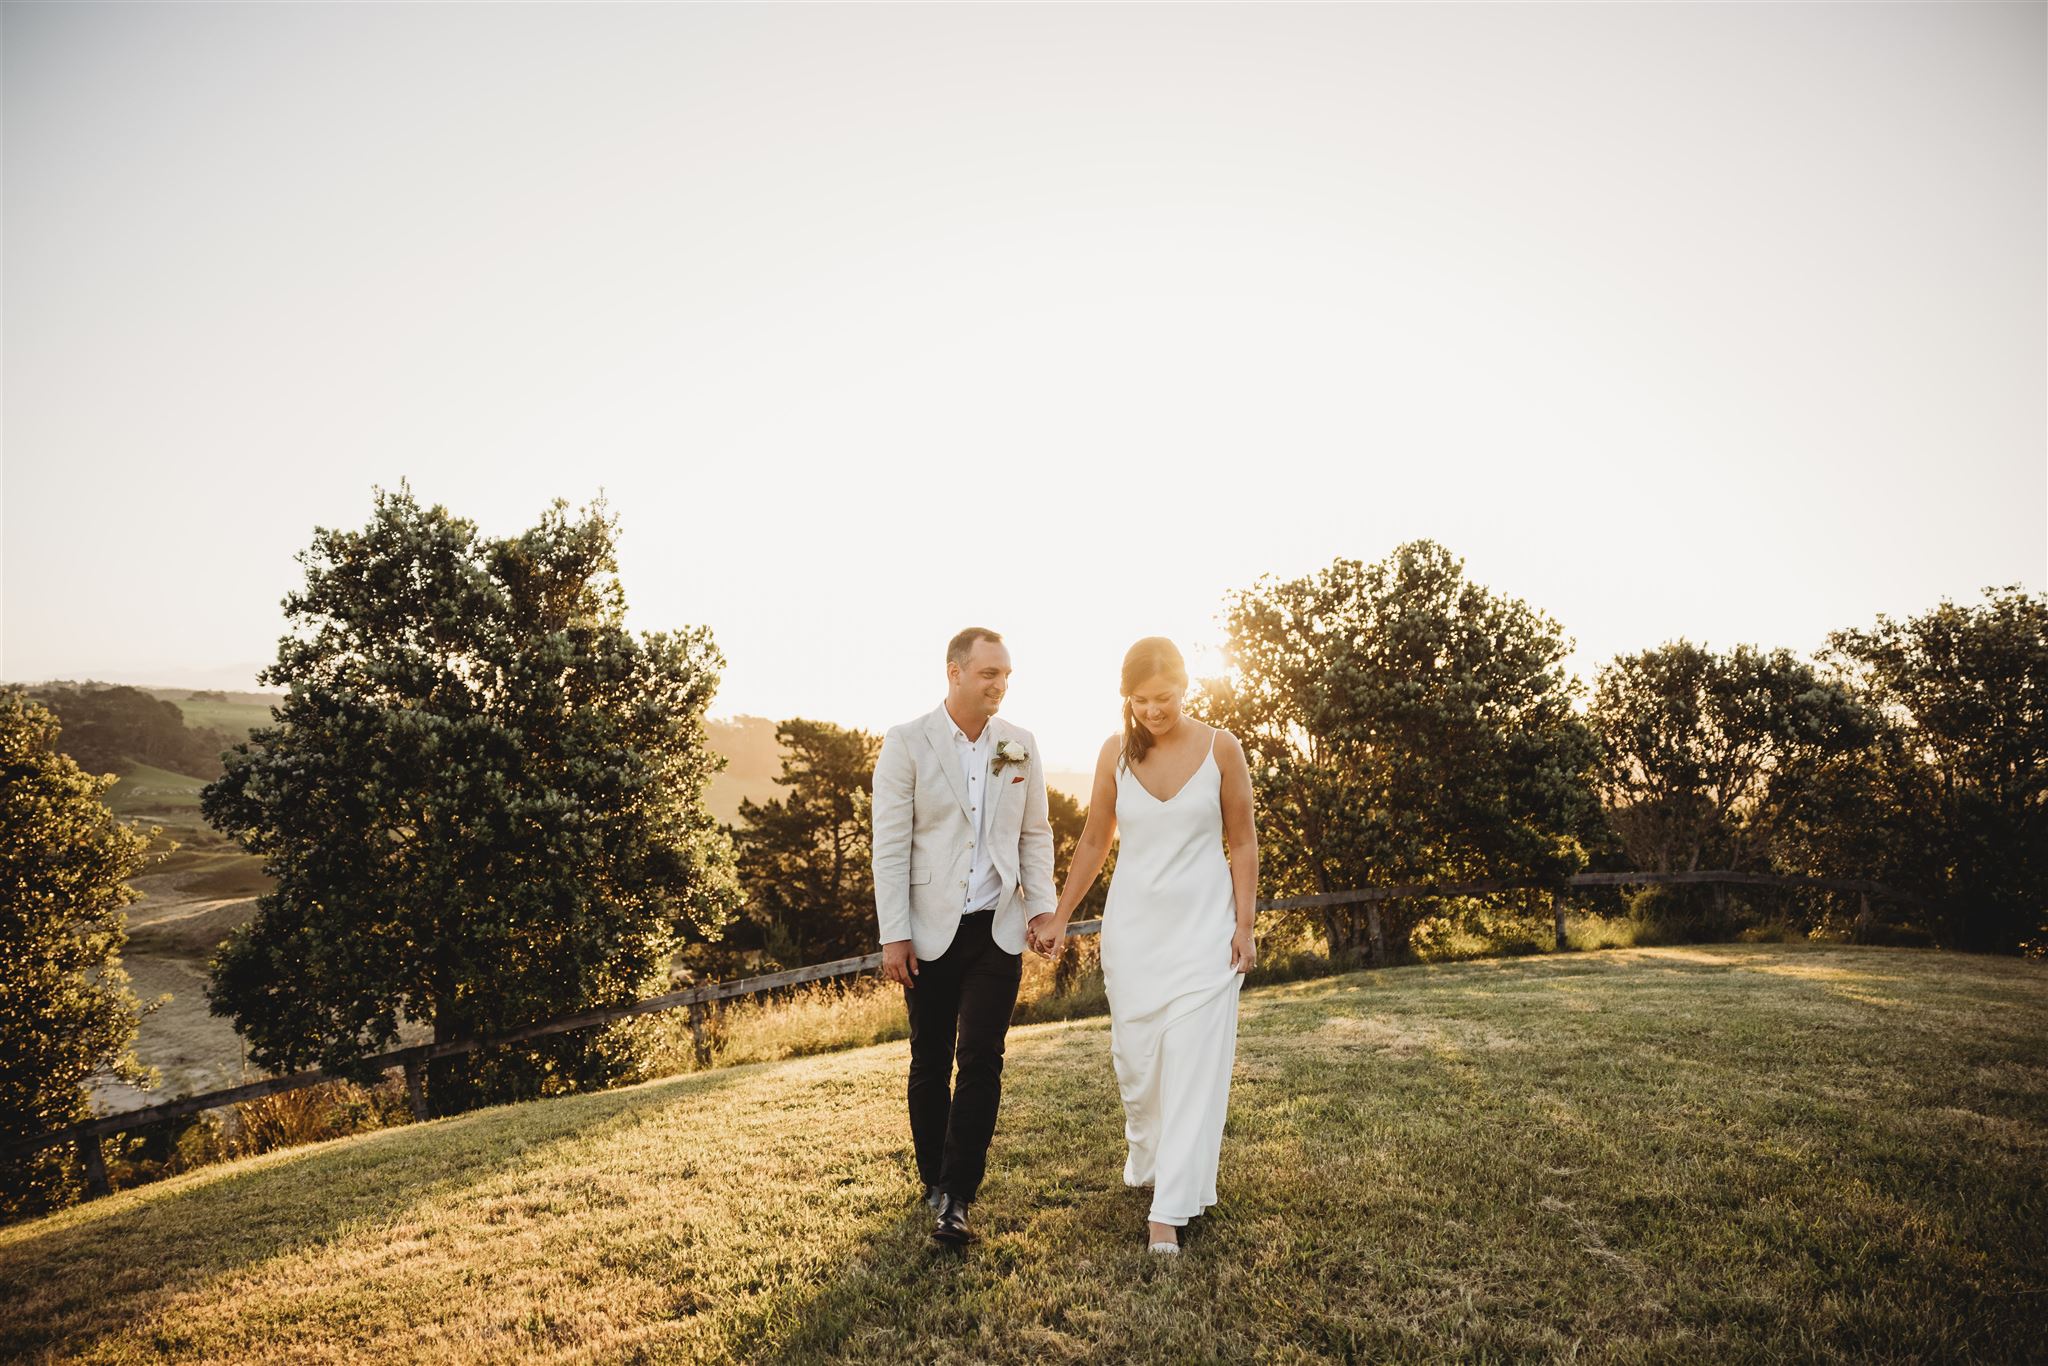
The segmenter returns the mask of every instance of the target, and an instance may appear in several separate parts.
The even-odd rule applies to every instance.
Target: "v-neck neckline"
[[[1212,728],[1210,743],[1204,758],[1183,782],[1171,798],[1160,799],[1137,777],[1134,766],[1126,765],[1132,779],[1147,796],[1160,805],[1169,805],[1185,793],[1205,766],[1213,760],[1216,731]]]

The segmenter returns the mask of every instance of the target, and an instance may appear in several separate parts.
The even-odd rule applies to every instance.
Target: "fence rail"
[[[108,1189],[100,1141],[106,1136],[205,1111],[371,1071],[403,1069],[414,1114],[424,1119],[423,1072],[428,1061],[654,1013],[687,1008],[698,1061],[710,1061],[704,1022],[708,1009],[726,1001],[811,982],[859,974],[881,966],[881,952],[721,983],[709,984],[552,1020],[485,1037],[420,1044],[367,1057],[346,1073],[315,1069],[222,1089],[82,1122],[0,1145],[0,1155],[15,1156],[66,1143],[77,1143],[91,1192],[102,1195]],[[1565,892],[1574,888],[1706,883],[1808,887],[1858,893],[1862,899],[1858,924],[1868,924],[1870,898],[1918,905],[1918,898],[1868,880],[1776,875],[1722,870],[1580,873],[1562,885],[1510,878],[1471,882],[1400,884],[1256,901],[1258,912],[1284,912],[1363,904],[1368,909],[1375,962],[1385,961],[1377,911],[1381,902],[1407,898],[1456,896],[1515,890],[1551,890],[1557,948],[1565,948]],[[1101,920],[1070,923],[1069,935],[1097,933]]]

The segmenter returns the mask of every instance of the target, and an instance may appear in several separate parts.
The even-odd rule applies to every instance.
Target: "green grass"
[[[283,700],[282,695],[268,699],[259,699],[248,693],[232,694],[227,700],[193,699],[188,688],[155,688],[148,690],[153,696],[173,702],[179,709],[188,727],[213,727],[225,732],[235,741],[242,740],[250,729],[272,725],[271,706]]]
[[[118,816],[145,815],[155,813],[197,818],[201,792],[207,780],[141,763],[129,762],[116,769],[120,779],[110,786],[104,797],[106,803]]]
[[[990,1178],[975,1209],[986,1241],[959,1259],[926,1241],[902,1110],[905,1044],[724,1068],[602,1093],[477,1112],[215,1166],[0,1231],[0,1354],[88,1360],[859,1360],[863,1362],[1340,1360],[1879,1361],[2022,1360],[2040,1351],[2048,1276],[2048,979],[2041,964],[1919,951],[1793,943],[1642,948],[1415,966],[1248,989],[1215,1211],[1193,1225],[1177,1263],[1142,1251],[1146,1194],[1120,1185],[1121,1119],[1101,1018],[1013,1028]]]

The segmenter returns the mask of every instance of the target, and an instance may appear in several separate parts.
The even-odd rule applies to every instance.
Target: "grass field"
[[[1910,950],[1763,944],[1647,948],[1409,967],[1248,990],[1215,1211],[1192,1224],[1178,1262],[1152,1260],[1141,1246],[1146,1194],[1120,1185],[1121,1119],[1100,1018],[1013,1029],[991,1176],[975,1209],[986,1240],[961,1259],[927,1243],[902,1112],[905,1044],[703,1072],[605,1093],[477,1112],[211,1167],[0,1232],[0,1353],[91,1360],[991,1361],[1424,1359],[1953,1361],[2030,1359],[2048,1322],[2048,976],[2039,964]]]
[[[121,817],[169,816],[189,821],[198,819],[201,789],[206,785],[206,780],[142,763],[129,762],[118,769],[119,780],[108,789],[104,797],[107,806]]]
[[[193,697],[191,688],[146,688],[155,697],[173,702],[179,709],[188,727],[215,727],[239,742],[250,729],[272,725],[271,707],[282,701],[283,693],[227,692],[221,699]]]

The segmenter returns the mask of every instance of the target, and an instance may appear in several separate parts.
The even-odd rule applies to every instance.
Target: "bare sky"
[[[362,526],[376,485],[413,489],[500,534],[527,527],[552,498],[606,496],[622,523],[623,578],[637,630],[709,623],[731,662],[716,710],[886,726],[937,704],[945,638],[970,622],[1005,631],[1018,669],[1006,714],[1037,731],[1053,765],[1080,767],[1115,723],[1117,663],[1133,638],[1166,633],[1212,670],[1225,590],[1435,537],[1482,583],[1553,614],[1577,644],[1576,670],[1673,638],[1814,650],[1827,632],[2011,582],[2048,587],[2048,10],[2037,4],[798,7],[9,4],[0,15],[0,344],[4,344],[0,676],[246,687],[271,655],[313,526]]]

